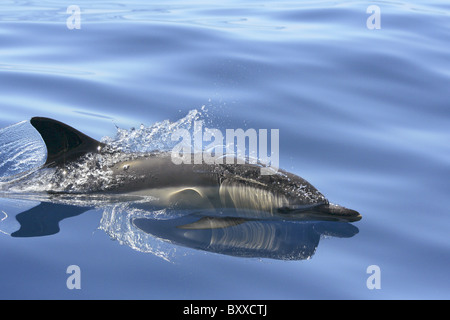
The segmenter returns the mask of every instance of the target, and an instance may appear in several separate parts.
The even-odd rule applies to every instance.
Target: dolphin
[[[53,119],[41,117],[35,117],[30,120],[31,125],[40,133],[47,150],[47,157],[43,168],[56,168],[63,179],[65,172],[78,169],[74,164],[86,161],[95,171],[104,172],[103,180],[95,182],[95,175],[90,179],[85,179],[85,188],[78,190],[67,190],[68,193],[79,193],[152,197],[161,207],[188,208],[195,210],[211,210],[219,213],[215,216],[184,226],[185,229],[222,228],[242,223],[252,216],[256,211],[266,219],[318,220],[354,222],[361,219],[361,215],[356,211],[331,203],[313,186],[303,178],[280,169],[277,173],[270,175],[260,175],[261,164],[176,164],[172,162],[170,152],[155,152],[143,154],[125,154],[108,146],[63,123]],[[101,168],[95,158],[109,155],[117,161]],[[220,213],[220,209],[236,209],[240,215],[226,220]],[[85,161],[88,155],[92,157]]]

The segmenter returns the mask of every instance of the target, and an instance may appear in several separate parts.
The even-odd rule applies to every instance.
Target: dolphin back
[[[34,117],[29,121],[40,134],[47,148],[47,158],[45,166],[59,166],[77,159],[89,152],[96,152],[106,145],[61,122],[49,118],[39,117]]]

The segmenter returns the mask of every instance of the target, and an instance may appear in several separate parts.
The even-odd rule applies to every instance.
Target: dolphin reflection
[[[164,220],[160,220],[148,218],[137,218],[132,220],[133,225],[147,233],[176,244],[191,248],[239,257],[247,257],[266,258],[286,260],[301,260],[310,258],[314,254],[322,235],[338,237],[351,237],[358,233],[358,228],[349,223],[324,221],[290,221],[277,219],[273,220],[263,220],[228,217],[217,217],[203,216],[196,213],[179,218]]]
[[[173,247],[177,245],[198,250],[239,257],[267,258],[285,260],[303,260],[312,257],[320,241],[323,236],[346,238],[352,237],[359,232],[358,228],[348,222],[324,221],[301,221],[290,219],[270,219],[264,216],[259,216],[255,211],[250,218],[247,211],[245,215],[236,210],[218,211],[205,210],[195,212],[176,209],[170,210],[166,208],[163,214],[154,215],[155,208],[148,208],[146,204],[131,201],[125,206],[121,202],[121,207],[114,203],[109,205],[114,210],[104,210],[99,229],[107,231],[110,237],[117,239],[125,237],[119,233],[127,232],[127,242],[122,242],[139,251],[148,252],[148,250],[141,250],[143,235],[148,235],[153,241],[161,240]],[[85,202],[78,201],[77,205],[44,201],[32,208],[17,214],[15,218],[20,225],[19,229],[11,233],[11,237],[31,237],[48,236],[60,232],[59,224],[63,219],[72,218],[97,207]],[[114,215],[109,214],[114,211]]]

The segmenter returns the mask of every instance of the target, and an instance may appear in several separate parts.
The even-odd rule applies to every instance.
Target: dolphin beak
[[[361,220],[362,217],[360,213],[354,210],[343,207],[338,205],[333,204],[329,204],[320,207],[320,211],[331,215],[341,219],[349,222],[353,222]]]

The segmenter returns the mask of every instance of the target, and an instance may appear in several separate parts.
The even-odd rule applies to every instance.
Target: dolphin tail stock
[[[77,159],[87,153],[93,152],[97,152],[106,145],[61,122],[49,118],[39,117],[33,117],[30,121],[31,125],[39,132],[47,148],[47,159],[44,166],[58,166]]]

